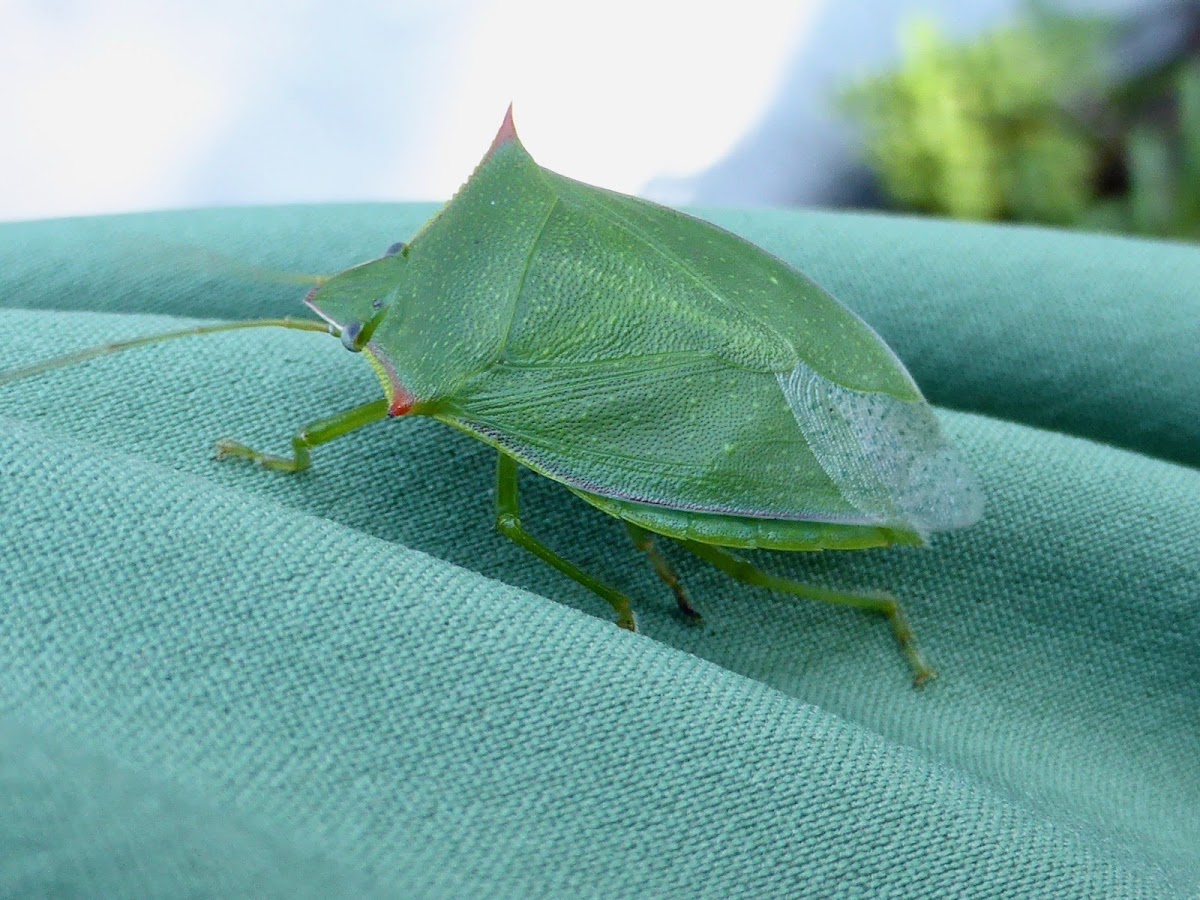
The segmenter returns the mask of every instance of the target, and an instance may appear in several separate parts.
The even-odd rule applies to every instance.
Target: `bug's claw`
[[[673,587],[679,612],[689,623],[698,625],[703,623],[703,619],[701,613],[692,606],[686,594],[681,585],[675,585]]]
[[[237,441],[230,439],[223,439],[216,442],[214,455],[217,460],[227,460],[233,458],[239,458],[254,462],[262,463],[264,455]]]

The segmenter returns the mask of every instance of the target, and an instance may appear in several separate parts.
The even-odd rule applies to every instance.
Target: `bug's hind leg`
[[[496,508],[496,528],[500,533],[569,577],[588,588],[607,601],[616,612],[619,626],[630,631],[637,631],[636,622],[629,598],[592,577],[577,566],[558,555],[525,531],[520,519],[518,497],[518,463],[501,451],[498,455]]]
[[[697,556],[707,561],[736,580],[752,585],[779,591],[803,598],[852,607],[882,614],[888,618],[894,633],[914,672],[914,684],[919,687],[936,675],[917,648],[915,636],[896,598],[884,592],[851,593],[817,587],[765,572],[743,559],[719,547],[679,538],[678,543]]]
[[[655,546],[652,533],[626,520],[625,525],[636,548],[646,554],[657,575],[673,592],[680,612],[689,620],[697,623],[701,621],[701,615],[691,604],[675,570]]]
[[[303,426],[292,438],[293,453],[291,457],[262,453],[233,440],[222,440],[217,443],[216,452],[217,459],[240,458],[253,462],[265,468],[290,473],[305,471],[311,464],[310,449],[333,440],[386,417],[389,403],[386,399],[380,399]]]

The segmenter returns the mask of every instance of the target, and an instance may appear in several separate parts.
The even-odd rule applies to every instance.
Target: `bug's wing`
[[[506,123],[487,157],[457,196],[409,245],[390,309],[368,348],[380,364],[384,382],[414,398],[411,408],[434,415],[506,449],[534,469],[592,494],[677,509],[758,518],[875,525],[921,533],[966,524],[978,506],[973,484],[943,442],[932,412],[900,361],[864,322],[803,275],[758,248],[710,224],[641,200],[594,188],[537,167]]]
[[[929,405],[885,398],[876,402],[825,380],[812,371],[782,375],[753,371],[708,354],[681,352],[574,364],[499,363],[464,387],[445,416],[454,424],[499,445],[539,472],[594,494],[677,509],[750,517],[889,526],[922,533],[962,525],[963,512],[939,500],[949,465],[957,477],[971,478],[942,439]],[[894,437],[909,443],[906,450],[897,454]]]
[[[931,407],[926,402],[901,400],[884,393],[859,391],[834,383],[801,361],[792,371],[776,375],[779,385],[800,431],[819,464],[851,505],[864,513],[901,519],[921,534],[970,526],[983,515],[983,494],[975,476],[945,439]]]

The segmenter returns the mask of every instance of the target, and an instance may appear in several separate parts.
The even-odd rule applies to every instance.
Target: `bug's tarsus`
[[[216,459],[244,459],[265,468],[286,473],[297,473],[308,469],[311,464],[310,449],[329,442],[387,417],[388,401],[384,398],[339,413],[331,417],[308,424],[296,432],[292,439],[293,455],[289,457],[259,452],[239,442],[227,439],[219,441],[216,446]]]
[[[646,555],[659,578],[669,587],[674,594],[679,611],[689,621],[698,625],[702,622],[701,614],[692,606],[684,588],[674,569],[656,547],[651,533],[633,523],[625,521],[626,528],[636,548]]]
[[[936,676],[935,670],[930,667],[917,647],[914,634],[896,598],[884,592],[852,593],[817,587],[788,578],[767,573],[745,560],[719,547],[685,539],[676,539],[680,545],[733,578],[744,583],[790,594],[794,596],[861,609],[887,616],[895,636],[912,667],[914,686],[920,687]]]
[[[630,631],[637,631],[636,621],[631,602],[628,597],[594,578],[544,545],[525,530],[520,520],[518,492],[518,462],[503,452],[498,452],[496,507],[496,527],[499,532],[517,544],[606,600],[616,612],[619,626]]]

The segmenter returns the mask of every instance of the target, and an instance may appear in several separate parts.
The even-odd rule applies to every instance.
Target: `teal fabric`
[[[910,367],[987,489],[986,519],[923,550],[756,555],[763,567],[826,585],[896,591],[941,678],[917,692],[884,622],[740,586],[665,544],[706,621],[689,627],[621,527],[546,480],[523,478],[525,523],[548,544],[637,599],[642,635],[618,631],[605,604],[492,532],[493,452],[430,421],[387,422],[318,450],[314,471],[293,478],[212,460],[212,441],[227,436],[283,450],[294,427],[379,395],[369,367],[324,336],[260,330],[158,345],[0,388],[0,896],[605,896],[1192,897],[1200,890],[1200,256],[1196,247],[1043,231],[831,213],[709,211],[708,215],[800,266],[874,324]],[[0,370],[84,346],[205,319],[298,313],[303,288],[251,279],[249,268],[333,271],[411,235],[432,209],[424,206],[328,206],[210,211],[0,225]]]

